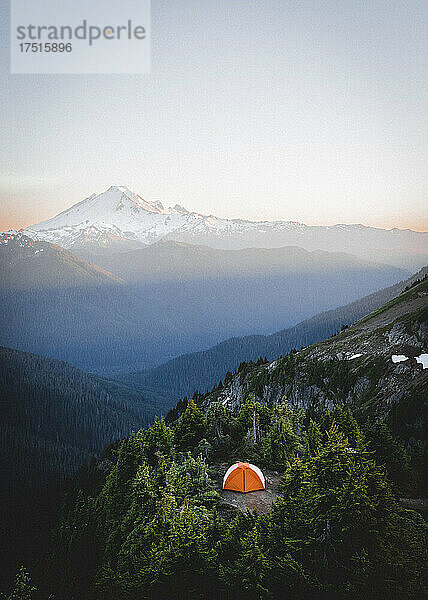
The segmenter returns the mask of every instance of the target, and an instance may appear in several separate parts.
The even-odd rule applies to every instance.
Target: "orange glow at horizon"
[[[37,215],[32,219],[28,216],[21,218],[15,214],[10,216],[0,215],[0,231],[3,232],[10,230],[18,230],[23,229],[37,223],[55,216],[54,214],[48,215]],[[423,233],[428,232],[428,219],[416,223],[403,221],[399,223],[395,222],[391,222],[386,224],[382,224],[377,222],[373,222],[363,221],[362,224],[368,227],[373,227],[388,230],[396,228],[404,230],[409,229],[414,231]],[[329,222],[306,222],[305,224],[309,226],[331,226],[339,223]]]

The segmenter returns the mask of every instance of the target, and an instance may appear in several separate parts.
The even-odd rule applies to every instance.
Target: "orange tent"
[[[260,469],[254,465],[248,463],[238,462],[229,467],[225,474],[223,481],[223,489],[238,491],[245,493],[248,492],[265,489],[265,479]]]

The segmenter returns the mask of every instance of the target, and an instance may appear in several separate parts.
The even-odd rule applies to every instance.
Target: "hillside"
[[[21,233],[14,234],[0,234],[0,268],[3,290],[13,290],[33,288],[42,289],[57,287],[67,288],[77,286],[112,285],[121,283],[121,279],[97,266],[81,259],[66,250],[48,242],[36,241]]]
[[[426,441],[426,428],[428,374],[428,278],[426,277],[398,296],[333,337],[273,361],[258,365],[243,363],[234,375],[229,374],[224,386],[220,386],[201,400],[203,406],[208,406],[213,400],[233,410],[240,406],[251,393],[260,401],[271,405],[285,398],[291,407],[314,411],[332,410],[335,406],[349,406],[360,420],[371,419],[380,419],[389,423],[394,433],[408,445],[417,445]]]
[[[26,561],[28,556],[38,556],[49,538],[49,531],[54,524],[60,507],[59,500],[67,478],[73,477],[82,464],[101,452],[105,446],[149,423],[159,411],[165,412],[169,407],[159,394],[141,393],[129,386],[89,375],[64,362],[1,347],[0,352],[0,528],[2,540],[0,551],[0,586],[15,572],[17,562]]]
[[[165,420],[158,420],[123,441],[119,449],[107,449],[101,462],[81,473],[65,503],[63,514],[42,567],[34,569],[34,579],[44,592],[64,600],[74,597],[91,600],[184,598],[292,599],[376,600],[390,595],[400,600],[417,600],[426,596],[427,527],[420,515],[403,507],[403,495],[414,497],[427,491],[423,471],[426,450],[425,418],[428,365],[428,337],[427,316],[428,282],[426,278],[337,335],[270,363],[244,364],[211,392],[178,403]],[[244,494],[225,490],[219,485],[226,470],[235,460],[256,464],[266,475],[266,491]]]
[[[237,369],[240,363],[246,361],[257,361],[259,357],[265,357],[270,360],[288,353],[291,349],[304,347],[326,338],[340,330],[343,325],[349,325],[393,298],[416,280],[424,277],[428,272],[428,266],[410,278],[357,300],[347,305],[319,314],[296,325],[268,336],[249,336],[229,339],[205,351],[192,353],[177,357],[166,363],[148,371],[133,373],[120,378],[135,385],[151,387],[166,395],[173,400],[187,395],[192,395],[195,390],[205,391],[223,379],[227,371]]]
[[[0,488],[4,494],[20,487],[38,486],[74,474],[83,461],[102,450],[107,444],[150,422],[156,413],[162,409],[162,398],[158,396],[144,395],[128,386],[89,375],[66,363],[6,348],[0,348]]]

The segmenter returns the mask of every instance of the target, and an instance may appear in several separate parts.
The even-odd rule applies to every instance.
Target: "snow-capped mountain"
[[[27,228],[26,234],[55,243],[67,248],[84,248],[87,243],[96,243],[103,247],[115,242],[126,241],[147,245],[158,241],[175,233],[196,232],[201,234],[206,231],[230,234],[237,229],[235,222],[191,212],[179,205],[166,208],[159,202],[150,203],[124,186],[112,186],[102,194],[94,194],[54,217],[41,223]]]
[[[54,243],[79,253],[89,255],[107,251],[111,252],[124,251],[152,244],[161,240],[171,240],[226,249],[237,249],[249,247],[261,247],[270,248],[290,245],[299,246],[309,250],[319,250],[348,252],[364,258],[413,269],[419,268],[428,262],[428,234],[396,229],[386,230],[360,225],[310,226],[294,221],[251,221],[240,219],[224,219],[211,215],[203,215],[178,205],[166,208],[159,202],[149,202],[124,186],[112,186],[104,192],[92,195],[52,218],[27,228],[25,232],[29,237]]]

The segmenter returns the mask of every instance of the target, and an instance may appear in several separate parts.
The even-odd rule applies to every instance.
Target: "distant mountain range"
[[[84,255],[105,253],[136,249],[164,240],[171,240],[223,249],[239,249],[252,247],[269,248],[288,246],[297,246],[310,250],[320,250],[351,253],[363,258],[406,268],[413,271],[428,263],[428,234],[399,229],[385,230],[364,226],[360,224],[325,226],[310,226],[294,221],[263,221],[255,222],[242,219],[225,219],[190,211],[179,205],[166,208],[159,202],[148,202],[125,186],[112,186],[103,193],[92,195],[52,218],[27,228],[25,232],[28,237],[53,243]]]
[[[0,293],[0,345],[68,361],[82,369],[107,373],[151,368],[185,352],[201,350],[232,336],[272,332],[396,282],[409,275],[404,270],[359,259],[343,253],[309,252],[300,248],[254,249],[226,251],[174,242],[162,242],[132,251],[98,256],[100,266],[88,262],[49,242],[33,240],[23,233],[0,235],[0,271],[3,277]]]
[[[113,186],[101,194],[94,194],[51,219],[18,232],[0,233],[0,269],[2,280],[0,295],[0,344],[21,350],[68,361],[80,368],[107,374],[150,369],[184,353],[203,350],[233,336],[264,335],[293,326],[321,312],[345,305],[363,296],[407,278],[410,272],[395,265],[422,266],[428,262],[428,234],[397,230],[388,231],[356,225],[338,225],[331,227],[311,227],[291,221],[261,222],[221,219],[192,212],[178,205],[166,209],[160,202],[150,203],[124,186]]]
[[[289,246],[278,248],[247,248],[239,250],[225,250],[173,241],[162,241],[146,247],[129,251],[92,255],[91,260],[107,271],[128,282],[164,282],[174,280],[181,282],[199,280],[247,280],[277,278],[296,276],[300,278],[310,275],[321,274],[327,278],[340,271],[349,280],[351,287],[353,275],[364,270],[370,274],[393,271],[389,266],[362,259],[352,255],[338,252],[310,251],[294,246]],[[268,287],[264,293],[268,295]],[[298,301],[304,303],[304,298]]]

